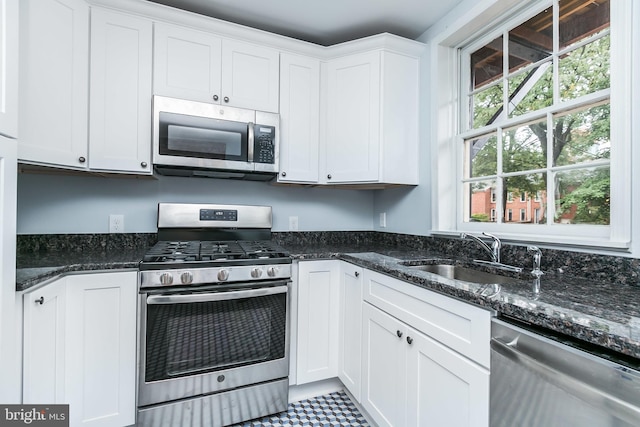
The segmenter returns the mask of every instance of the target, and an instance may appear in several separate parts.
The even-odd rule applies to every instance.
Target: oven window
[[[193,116],[162,112],[159,115],[159,153],[165,155],[237,161],[247,161],[248,133],[248,123]]]
[[[225,301],[172,304],[147,305],[146,362],[144,379],[148,382],[226,369],[277,359],[285,357],[286,320],[286,293]]]

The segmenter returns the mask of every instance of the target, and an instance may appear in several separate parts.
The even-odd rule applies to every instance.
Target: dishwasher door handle
[[[491,338],[491,350],[530,370],[544,378],[547,382],[596,407],[605,407],[615,412],[616,416],[633,424],[637,423],[640,418],[640,408],[606,392],[598,389],[556,368],[538,360],[517,347],[517,338],[509,342],[505,342],[496,338]],[[559,347],[557,351],[566,351]]]

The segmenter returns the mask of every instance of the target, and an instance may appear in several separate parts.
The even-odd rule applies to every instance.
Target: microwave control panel
[[[275,164],[275,127],[256,124],[254,128],[254,163],[260,163]]]

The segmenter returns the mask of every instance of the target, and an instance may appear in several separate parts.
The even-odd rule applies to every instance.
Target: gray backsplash
[[[375,232],[371,231],[335,232],[274,232],[273,238],[285,247],[292,246],[299,248],[307,247],[311,249],[320,246],[327,247],[348,248],[352,251],[375,252],[377,248],[388,250],[422,251],[452,257],[466,257],[474,259],[487,259],[487,254],[474,241],[451,238]],[[542,271],[561,271],[569,275],[593,280],[640,286],[640,260],[635,258],[600,255],[552,249],[542,249]],[[133,250],[152,246],[157,240],[156,233],[127,233],[123,234],[71,234],[17,235],[17,251],[19,256],[26,256],[40,253],[64,251],[74,252],[91,251],[100,251],[109,252],[123,250]],[[526,246],[504,244],[502,250],[502,262],[531,269],[532,257],[527,253]]]

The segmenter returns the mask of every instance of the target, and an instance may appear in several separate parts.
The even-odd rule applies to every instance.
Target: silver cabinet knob
[[[226,281],[229,277],[229,271],[225,269],[222,269],[218,271],[217,277],[219,281]]]
[[[193,282],[193,275],[191,272],[187,271],[188,272],[183,272],[180,277],[181,279],[181,283],[184,284],[189,284]]]
[[[140,164],[142,168],[147,168],[148,165],[147,162],[143,162],[145,161],[141,162],[141,164]]]
[[[281,174],[282,177],[286,177],[287,173],[286,175],[286,172],[283,171]]]
[[[219,96],[217,95],[213,95],[213,99],[214,101],[218,101],[219,100]]]
[[[86,158],[82,156],[81,155],[78,159],[78,160],[80,163],[84,163],[86,162]]]
[[[327,179],[331,179],[332,178],[331,174],[328,174],[327,177]]]
[[[229,97],[225,97],[223,98],[225,103],[228,103],[229,101]]]
[[[171,273],[164,273],[160,275],[160,283],[163,285],[171,285],[173,282],[173,277]]]

